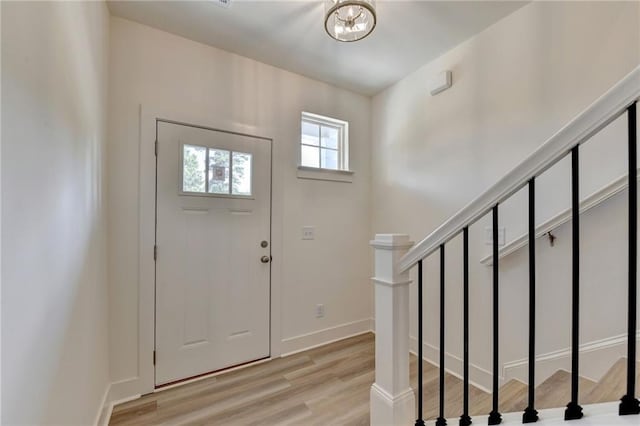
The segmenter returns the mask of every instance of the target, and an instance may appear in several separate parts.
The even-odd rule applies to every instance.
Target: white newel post
[[[415,422],[415,397],[409,381],[409,286],[411,282],[408,272],[399,273],[397,261],[414,245],[405,234],[378,234],[371,244],[375,250],[375,275],[373,279],[375,289],[375,382],[371,387],[370,400],[370,417],[372,426],[409,426]]]

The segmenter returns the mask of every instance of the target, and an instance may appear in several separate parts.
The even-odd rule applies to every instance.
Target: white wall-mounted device
[[[429,85],[430,92],[432,96],[433,96],[451,87],[452,83],[452,75],[451,71],[447,70],[440,73],[435,76],[430,80]]]

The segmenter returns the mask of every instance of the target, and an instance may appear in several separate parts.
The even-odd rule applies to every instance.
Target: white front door
[[[270,140],[168,122],[157,121],[158,153],[157,157],[156,288],[156,385],[165,384],[266,357],[270,355],[270,253],[271,145]]]

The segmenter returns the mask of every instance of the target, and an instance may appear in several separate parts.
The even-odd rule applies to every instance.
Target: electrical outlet
[[[316,307],[316,318],[323,318],[325,315],[325,308],[323,304],[317,304]]]
[[[302,229],[302,239],[305,240],[314,240],[315,238],[315,227],[311,226],[304,226]]]
[[[506,228],[504,227],[499,227],[498,230],[498,246],[503,246],[505,245],[506,235]],[[493,228],[491,227],[486,227],[485,230],[485,244],[488,245],[492,245],[493,241]]]

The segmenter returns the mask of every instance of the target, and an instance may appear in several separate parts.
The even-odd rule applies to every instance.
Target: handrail
[[[404,273],[411,268],[420,260],[428,256],[463,230],[477,221],[490,211],[494,206],[504,201],[524,186],[531,179],[541,174],[565,156],[575,146],[583,143],[622,114],[628,106],[640,98],[640,66],[632,71],[576,117],[551,137],[538,149],[485,192],[459,211],[416,245],[399,260],[399,270]]]
[[[628,174],[624,174],[580,201],[580,215],[600,205],[628,188]],[[536,226],[535,233],[535,239],[541,238],[571,220],[571,209],[567,208]],[[510,241],[500,248],[499,253],[499,259],[506,257],[528,245],[528,233],[523,233],[518,237]],[[480,259],[480,263],[486,266],[492,266],[494,257],[491,253]],[[640,176],[640,170],[638,170],[638,176]]]

